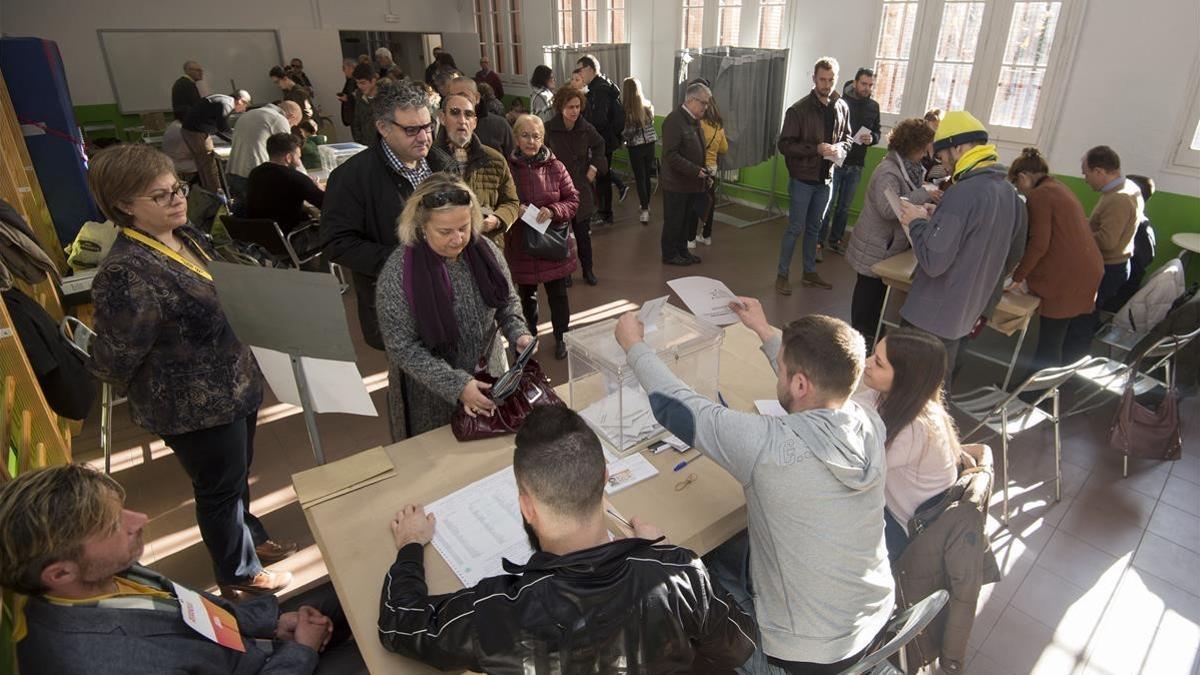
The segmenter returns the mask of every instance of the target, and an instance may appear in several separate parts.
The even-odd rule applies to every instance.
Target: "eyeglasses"
[[[681,491],[685,489],[697,480],[697,476],[693,473],[688,475],[683,481],[676,483],[675,487],[675,491]]]
[[[702,106],[706,108],[710,106],[710,100],[708,100],[697,98],[690,99],[698,103]]]
[[[174,187],[166,191],[161,191],[137,198],[150,200],[161,207],[166,207],[172,205],[176,196],[184,200],[189,195],[190,188],[187,184],[177,183]]]
[[[441,208],[449,204],[460,206],[470,205],[471,201],[471,196],[468,191],[458,188],[453,188],[448,190],[436,192],[424,195],[421,200],[422,206],[428,209],[434,209]]]
[[[469,119],[476,118],[476,112],[471,109],[464,109],[456,107],[451,107],[446,111],[449,116],[454,117],[458,117],[460,116]]]
[[[403,131],[408,138],[416,137],[423,131],[429,134],[433,134],[434,125],[432,122],[422,125],[408,126],[400,124],[392,120],[385,120],[390,124],[397,127]]]
[[[543,140],[543,135],[535,133],[522,133],[518,135],[518,138],[522,140],[539,141]]]

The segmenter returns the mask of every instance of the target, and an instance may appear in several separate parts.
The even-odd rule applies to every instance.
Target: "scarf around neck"
[[[956,161],[953,178],[958,181],[964,173],[972,170],[985,168],[998,163],[998,157],[996,146],[992,144],[985,144],[971,148]]]
[[[433,251],[425,240],[421,240],[405,248],[403,286],[406,297],[412,310],[420,339],[423,345],[439,358],[448,358],[456,353],[460,335],[458,323],[454,310],[454,293],[445,259]],[[492,250],[480,237],[474,235],[462,254],[486,306],[493,309],[499,309],[507,304],[510,292],[509,285]]]

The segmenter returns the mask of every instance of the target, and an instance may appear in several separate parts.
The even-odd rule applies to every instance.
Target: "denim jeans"
[[[788,227],[783,237],[777,274],[782,277],[788,277],[792,257],[797,239],[803,237],[803,266],[806,273],[815,271],[815,257],[817,241],[821,231],[822,220],[829,202],[830,188],[828,184],[813,185],[794,179],[789,179],[789,197],[790,201],[788,223]]]
[[[858,184],[861,178],[863,166],[844,166],[834,168],[831,185],[831,204],[823,219],[819,241],[822,245],[826,243],[843,241],[847,224],[848,212],[854,198]]]

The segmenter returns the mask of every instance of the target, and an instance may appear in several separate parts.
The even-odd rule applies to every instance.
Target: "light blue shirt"
[[[1122,186],[1126,179],[1123,175],[1121,175],[1106,184],[1101,188],[1100,192],[1104,193],[1118,188]]]

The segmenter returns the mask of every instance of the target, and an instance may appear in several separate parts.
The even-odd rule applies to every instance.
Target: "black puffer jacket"
[[[584,118],[591,123],[605,140],[607,154],[611,154],[621,146],[625,117],[620,97],[620,90],[613,82],[603,75],[597,74],[589,84],[586,96],[587,102],[583,112]]]
[[[388,649],[444,669],[466,669],[490,673],[687,673],[736,668],[755,651],[753,621],[724,593],[718,596],[700,559],[689,550],[638,539],[623,539],[564,556],[536,552],[525,567],[504,563],[509,574],[485,579],[473,588],[446,595],[428,596],[424,578],[423,547],[413,543],[400,550],[383,587],[379,623],[380,642]]]

